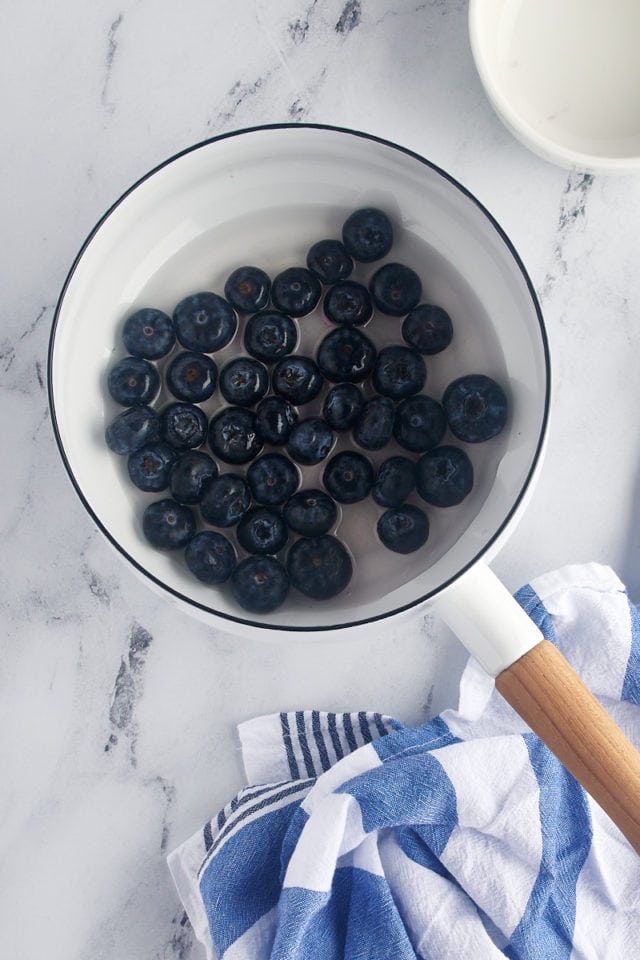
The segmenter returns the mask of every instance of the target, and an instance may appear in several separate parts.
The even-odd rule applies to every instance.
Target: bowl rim
[[[470,46],[474,62],[482,84],[493,108],[511,134],[536,154],[546,160],[577,172],[597,174],[632,174],[640,170],[640,155],[626,157],[597,155],[575,150],[541,133],[519,112],[513,107],[511,102],[495,79],[482,39],[482,24],[486,16],[486,4],[481,0],[469,0],[468,23]]]
[[[56,304],[49,339],[47,358],[47,390],[53,433],[66,473],[82,504],[97,527],[120,555],[145,579],[175,599],[209,618],[282,636],[303,635],[310,637],[345,631],[387,620],[414,609],[440,594],[467,571],[490,554],[512,523],[528,497],[542,460],[548,429],[551,399],[551,366],[549,342],[540,304],[531,279],[512,241],[494,217],[475,195],[445,170],[416,152],[380,136],[348,127],[314,122],[276,122],[245,127],[212,136],[180,150],[151,168],[123,192],[108,208],[89,232],[70,266]],[[53,371],[56,336],[67,292],[77,269],[93,239],[113,213],[135,190],[158,172],[186,155],[220,141],[261,132],[294,129],[311,129],[357,137],[395,150],[419,162],[444,179],[475,205],[497,233],[505,245],[527,288],[537,321],[544,362],[545,390],[540,427],[530,467],[502,522],[479,551],[452,576],[435,588],[390,611],[352,621],[319,626],[264,623],[252,618],[216,610],[188,596],[154,575],[124,549],[95,512],[85,496],[66,453],[58,420],[53,382]]]

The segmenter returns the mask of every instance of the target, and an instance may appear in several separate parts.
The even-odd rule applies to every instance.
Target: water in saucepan
[[[243,215],[202,234],[165,259],[136,294],[136,305],[153,305],[170,313],[178,301],[190,293],[207,290],[222,294],[226,278],[238,265],[249,264],[261,267],[272,277],[287,267],[304,265],[309,247],[317,240],[340,235],[341,225],[350,211],[324,205],[320,207],[261,210],[259,219]],[[328,602],[342,615],[355,604],[361,606],[413,580],[418,573],[432,565],[461,537],[489,493],[509,440],[509,424],[498,437],[481,444],[461,444],[473,462],[475,480],[472,492],[460,505],[447,508],[430,507],[414,492],[408,500],[426,511],[431,525],[428,542],[415,553],[404,555],[389,551],[378,539],[375,526],[383,510],[370,496],[356,504],[340,506],[334,532],[345,544],[353,557],[354,575],[346,591]],[[454,331],[453,342],[441,353],[426,357],[427,377],[424,392],[439,401],[448,383],[462,374],[481,372],[494,377],[510,395],[504,356],[490,318],[465,278],[441,254],[406,227],[397,228],[393,249],[386,258],[412,267],[422,279],[423,301],[440,305],[451,315]],[[314,356],[321,339],[334,327],[324,316],[321,304],[312,313],[295,321],[299,331],[298,353]],[[379,348],[401,342],[402,319],[377,313],[362,330]],[[151,497],[133,488],[121,463],[122,491],[131,504],[132,522],[140,526],[141,513]],[[214,356],[219,368],[230,358],[243,354],[243,317],[233,341]],[[301,469],[303,487],[321,487],[325,462]],[[418,458],[392,442],[381,451],[362,451],[376,466],[389,456],[398,454]],[[300,408],[300,417],[319,415],[328,384],[316,399]],[[285,604],[290,611],[303,610],[314,603],[292,590]],[[366,283],[380,264],[357,264],[352,277]],[[224,403],[218,391],[201,406],[210,418]],[[342,449],[356,448],[349,434],[338,434],[331,456]],[[246,468],[219,464],[222,471],[246,472]],[[459,443],[448,431],[442,443]],[[158,407],[171,399],[164,391],[157,403]],[[169,363],[175,351],[159,363],[162,370]],[[369,382],[363,383],[364,393],[374,393]]]

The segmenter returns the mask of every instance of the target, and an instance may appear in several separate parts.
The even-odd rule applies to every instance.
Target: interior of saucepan
[[[314,631],[383,617],[430,597],[495,544],[522,502],[539,457],[546,422],[548,398],[548,362],[544,329],[528,278],[508,240],[487,213],[463,188],[423,159],[387,143],[348,131],[296,125],[252,130],[210,141],[174,158],[141,181],[107,215],[84,246],[60,299],[51,344],[50,385],[54,422],[62,454],[77,490],[97,523],[126,558],[148,577],[193,606],[241,622],[255,620],[265,626]],[[107,371],[125,352],[120,337],[124,319],[137,307],[154,306],[169,312],[187,294],[206,289],[222,293],[226,277],[236,266],[252,262],[272,275],[290,265],[304,265],[308,248],[319,238],[340,237],[342,224],[352,209],[371,204],[386,210],[394,222],[396,239],[388,258],[415,268],[423,282],[423,299],[443,306],[451,315],[455,333],[450,347],[427,360],[427,393],[439,400],[448,382],[465,373],[486,373],[501,383],[509,397],[509,420],[502,434],[483,444],[466,445],[476,473],[473,491],[459,507],[430,508],[413,495],[429,515],[431,531],[427,544],[410,556],[388,551],[377,539],[376,522],[382,510],[371,499],[342,508],[336,535],[346,544],[354,560],[354,575],[347,589],[332,601],[310,601],[292,589],[284,606],[267,616],[254,618],[239,608],[226,588],[205,586],[191,575],[181,556],[152,549],[142,534],[141,515],[146,504],[159,496],[138,491],[128,480],[125,458],[114,455],[105,445],[104,428],[120,411],[106,391]],[[300,320],[300,352],[312,353],[329,326],[321,311]],[[400,320],[378,317],[364,330],[380,345],[399,341]],[[322,467],[305,468],[304,486],[319,485]],[[216,360],[244,351],[240,333]],[[208,415],[221,404],[218,394],[203,405]],[[357,269],[364,281],[380,263]],[[370,457],[376,462],[400,449],[389,448]],[[337,449],[350,444],[341,436]]]

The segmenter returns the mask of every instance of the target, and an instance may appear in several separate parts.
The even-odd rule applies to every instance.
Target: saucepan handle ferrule
[[[496,676],[539,643],[543,638],[542,634],[499,579],[485,563],[477,563],[450,585],[436,601],[436,611],[458,637],[469,652],[492,677]]]

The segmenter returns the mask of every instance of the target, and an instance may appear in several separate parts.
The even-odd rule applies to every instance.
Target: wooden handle
[[[611,818],[639,854],[640,852],[640,755],[552,643],[544,640],[497,676],[495,685],[501,694]]]

